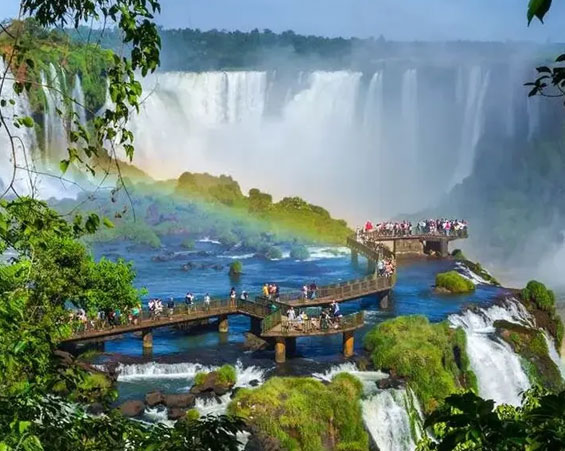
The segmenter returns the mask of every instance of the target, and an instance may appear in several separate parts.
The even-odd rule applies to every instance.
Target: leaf
[[[530,0],[527,13],[528,24],[529,26],[534,17],[537,17],[543,24],[543,19],[546,14],[549,10],[551,6],[552,0]]]
[[[20,421],[18,424],[18,429],[20,434],[22,434],[31,426],[31,422],[29,421]]]
[[[59,165],[60,169],[63,174],[66,173],[67,170],[70,163],[70,161],[68,160],[61,160]]]

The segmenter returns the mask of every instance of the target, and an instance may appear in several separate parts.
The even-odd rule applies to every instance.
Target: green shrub
[[[264,251],[264,256],[269,259],[278,259],[282,258],[282,253],[280,249],[274,246],[268,246]]]
[[[360,381],[348,374],[341,374],[334,377],[330,384],[325,384],[312,378],[298,377],[287,378],[273,377],[257,389],[243,389],[238,392],[228,407],[228,413],[242,417],[255,427],[266,434],[279,440],[283,448],[291,450],[318,451],[328,449],[328,444],[335,440],[335,449],[344,450],[368,450],[368,437],[363,424],[360,402],[362,387]]]
[[[235,367],[229,364],[225,364],[216,371],[217,377],[218,382],[223,384],[232,385],[236,383],[237,376]]]
[[[444,273],[438,273],[436,276],[436,287],[444,288],[445,289],[452,293],[464,293],[471,292],[475,290],[475,285],[470,281],[455,271],[449,271]]]
[[[522,295],[523,299],[534,303],[540,309],[549,312],[555,312],[555,297],[552,291],[547,289],[543,283],[533,280],[531,280],[522,291]]]
[[[378,368],[394,371],[397,375],[407,378],[408,384],[414,391],[426,412],[432,411],[449,395],[463,388],[476,390],[476,379],[470,368],[466,353],[465,334],[450,328],[446,322],[431,325],[425,316],[403,316],[386,321],[376,326],[365,336],[364,345],[371,355],[374,365]]]
[[[230,264],[229,270],[229,274],[232,275],[239,275],[242,273],[243,267],[242,263],[238,260],[236,260]]]
[[[468,260],[460,249],[455,249],[451,254],[454,259],[459,260]]]
[[[198,410],[194,408],[190,409],[186,412],[185,420],[190,422],[191,421],[195,421],[199,419],[200,418],[200,414]]]
[[[191,250],[195,248],[195,243],[193,239],[187,238],[181,243],[181,247],[188,250]]]
[[[197,372],[194,378],[194,385],[201,385],[205,382],[207,375],[207,373],[201,372]]]
[[[301,260],[305,260],[309,258],[310,254],[306,246],[302,245],[297,245],[292,247],[290,252],[290,256],[292,259]]]

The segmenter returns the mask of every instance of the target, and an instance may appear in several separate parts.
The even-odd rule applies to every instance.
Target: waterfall
[[[16,94],[13,88],[14,83],[12,74],[8,71],[2,90],[1,99],[6,101],[6,106],[2,108],[3,115],[6,119],[6,128],[2,125],[0,129],[0,191],[4,191],[14,176],[13,186],[20,195],[32,193],[37,177],[29,173],[25,169],[34,169],[34,162],[32,158],[32,152],[37,143],[34,129],[24,127],[16,128],[12,123],[15,116],[20,117],[31,116],[28,99],[26,93]],[[4,60],[0,58],[0,73],[4,73],[7,69]],[[7,129],[15,139],[10,140]],[[18,168],[14,174],[13,170],[14,166]]]
[[[49,68],[49,77],[47,78],[43,72],[41,75],[41,81],[46,101],[44,116],[44,147],[47,158],[47,162],[56,162],[61,156],[66,154],[66,150],[68,147],[67,134],[64,123],[64,117],[66,109],[63,95],[64,89],[64,85],[54,65],[50,63]]]
[[[540,98],[541,97],[537,96],[527,98],[526,104],[528,123],[528,140],[532,140],[539,129],[540,125]]]
[[[420,437],[421,420],[422,416],[417,407],[412,410],[411,403],[417,403],[414,397],[407,391],[403,389],[389,389],[380,391],[366,399],[362,403],[363,419],[368,430],[378,447],[380,451],[407,451],[414,450]],[[410,414],[417,416],[411,421]],[[412,426],[412,421],[419,423]]]
[[[362,382],[364,391],[361,403],[363,419],[367,429],[380,451],[407,451],[414,450],[417,442],[421,438],[422,422],[423,415],[416,398],[411,391],[403,389],[392,389],[382,390],[378,389],[376,382],[389,376],[381,371],[360,371],[354,363],[346,363],[332,367],[324,373],[314,373],[312,377],[329,382],[337,374],[344,372],[354,375]]]
[[[72,96],[74,100],[73,105],[73,111],[76,115],[75,120],[77,119],[82,126],[86,126],[86,118],[85,99],[80,78],[78,74],[76,74],[73,87]]]
[[[459,150],[459,157],[450,186],[452,187],[461,182],[472,173],[476,148],[482,133],[484,121],[484,103],[489,83],[490,75],[487,71],[486,75],[481,67],[477,66],[471,68],[468,78],[467,90]]]
[[[521,402],[521,393],[531,387],[527,374],[522,366],[520,357],[513,351],[509,345],[494,335],[494,321],[502,320],[534,327],[533,320],[531,316],[517,300],[506,300],[502,306],[497,305],[475,311],[468,310],[460,314],[450,315],[448,319],[452,327],[462,327],[466,334],[467,342],[467,353],[473,370],[477,377],[480,396],[486,399],[492,399],[498,404],[505,403],[518,406]]]
[[[401,104],[401,113],[403,121],[403,134],[406,139],[406,145],[405,153],[409,160],[412,159],[406,163],[416,163],[418,157],[417,148],[419,132],[419,126],[418,81],[416,69],[409,69],[404,72],[402,79]]]

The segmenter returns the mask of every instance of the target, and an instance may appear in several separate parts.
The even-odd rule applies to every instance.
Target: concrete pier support
[[[378,298],[379,300],[379,305],[380,309],[388,309],[390,305],[389,298],[389,291],[384,292],[380,293]]]
[[[449,243],[447,239],[442,239],[439,244],[440,246],[440,254],[442,258],[445,258],[449,256],[449,252],[448,245]]]
[[[153,330],[149,329],[142,332],[143,348],[146,349],[152,349],[153,347],[153,340],[152,331]]]
[[[345,357],[351,357],[354,353],[354,332],[352,331],[348,331],[343,333],[343,353]]]
[[[260,336],[262,331],[261,328],[261,319],[257,318],[251,318],[250,330],[254,335],[259,336]]]
[[[286,341],[284,337],[276,337],[275,340],[275,359],[276,363],[284,363],[286,360]]]
[[[228,320],[227,316],[225,315],[219,317],[218,326],[218,331],[221,333],[227,333],[229,329]]]

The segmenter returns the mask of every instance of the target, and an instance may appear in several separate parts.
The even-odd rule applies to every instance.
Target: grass
[[[335,376],[330,385],[311,378],[299,377],[286,378],[274,377],[257,389],[243,389],[238,392],[228,407],[228,413],[240,416],[269,436],[276,438],[285,450],[319,451],[328,449],[349,450],[368,450],[368,436],[363,425],[360,402],[362,387],[360,381],[348,374],[340,374]]]
[[[475,290],[475,285],[470,281],[455,271],[450,271],[443,273],[438,273],[436,276],[436,287],[443,288],[452,293],[466,293],[471,292]]]
[[[229,364],[225,364],[217,370],[208,373],[204,372],[199,372],[195,374],[194,381],[194,385],[201,385],[205,383],[207,378],[210,374],[215,374],[217,383],[225,385],[234,385],[237,379],[237,375],[235,367]]]
[[[466,352],[466,339],[463,331],[451,329],[446,322],[431,324],[425,316],[403,316],[386,321],[373,328],[365,337],[364,344],[377,368],[385,369],[407,379],[407,383],[413,390],[427,412],[431,412],[449,395],[463,389],[476,390],[477,385],[476,378],[470,367]]]

